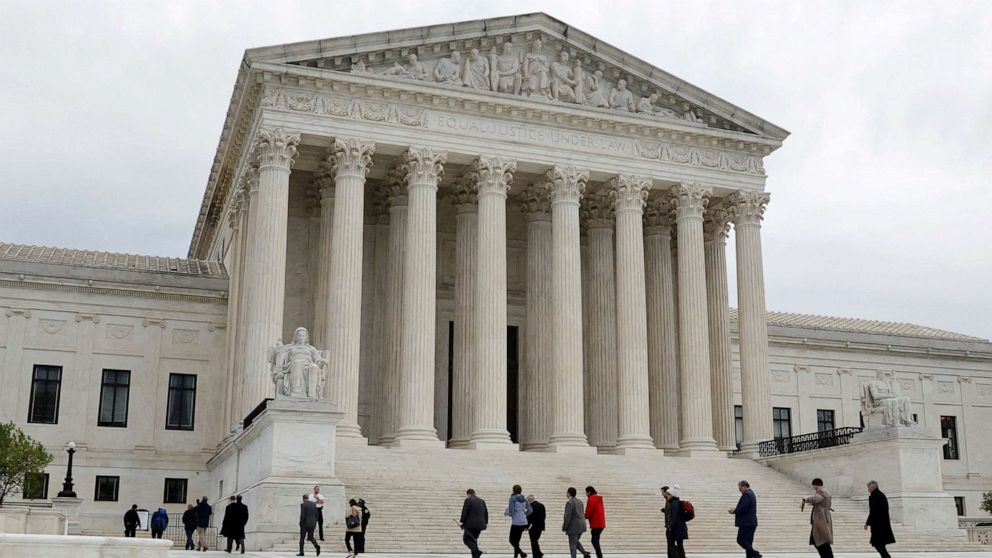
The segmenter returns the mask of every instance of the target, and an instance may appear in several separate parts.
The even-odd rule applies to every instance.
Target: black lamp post
[[[68,460],[67,473],[63,485],[62,490],[58,493],[57,497],[70,498],[77,498],[76,494],[73,489],[72,474],[73,455],[76,452],[75,447],[75,443],[70,441],[66,446],[66,450],[68,454]]]

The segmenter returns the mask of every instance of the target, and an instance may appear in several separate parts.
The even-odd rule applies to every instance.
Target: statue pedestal
[[[208,462],[212,483],[211,494],[216,513],[221,517],[226,499],[232,495],[241,495],[250,512],[250,519],[246,527],[246,545],[257,550],[299,535],[298,524],[302,495],[310,493],[316,484],[328,500],[323,508],[325,532],[337,533],[344,530],[344,486],[335,476],[334,464],[335,456],[336,426],[341,417],[334,404],[326,401],[281,397],[268,402],[267,407],[243,430],[222,446]],[[217,516],[215,523],[219,525],[222,518]]]
[[[66,518],[66,535],[81,535],[81,530],[79,516],[79,511],[82,499],[78,498],[64,497],[56,497],[52,499],[53,508],[63,508]]]

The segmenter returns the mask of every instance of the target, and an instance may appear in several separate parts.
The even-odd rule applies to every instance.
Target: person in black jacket
[[[206,531],[209,526],[210,520],[212,513],[212,506],[209,505],[207,496],[203,496],[198,502],[195,508],[197,533],[197,549],[204,552],[207,551],[207,542]]]
[[[668,550],[667,554],[669,558],[685,558],[684,541],[689,537],[682,504],[680,497],[680,486],[676,484],[670,487],[664,487],[662,492],[667,501],[665,509],[666,523],[666,539],[668,543]]]
[[[140,521],[137,511],[137,505],[133,504],[130,509],[125,513],[123,518],[125,534],[123,535],[126,537],[135,537],[135,533]]]
[[[479,558],[483,553],[478,547],[478,539],[482,531],[485,530],[488,524],[488,511],[484,500],[476,496],[474,489],[469,488],[466,492],[467,496],[463,504],[459,524],[463,531],[463,542],[470,549],[472,558]]]
[[[530,539],[532,550],[532,558],[542,558],[543,554],[539,544],[539,540],[545,528],[546,520],[546,509],[544,505],[535,499],[534,495],[528,495],[527,499],[533,512],[528,516],[528,534]]]
[[[192,504],[188,504],[185,512],[183,513],[182,520],[186,536],[186,541],[185,550],[194,550],[195,546],[193,542],[193,535],[196,530],[196,524],[197,520],[196,515],[196,511]]]
[[[361,521],[362,535],[360,542],[355,544],[361,548],[356,548],[357,553],[366,553],[365,547],[366,541],[365,536],[370,519],[371,513],[364,500],[360,498],[357,501],[362,513]]]
[[[879,553],[882,558],[891,558],[885,546],[896,542],[891,526],[887,498],[879,489],[876,481],[872,480],[866,484],[869,491],[869,515],[863,528],[871,531],[870,543]]]

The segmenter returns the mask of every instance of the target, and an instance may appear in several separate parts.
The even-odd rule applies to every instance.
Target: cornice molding
[[[24,281],[15,281],[0,279],[0,287],[41,290],[116,296],[208,304],[227,304],[227,293],[209,296],[163,292],[151,290],[101,287],[85,285],[71,285]]]

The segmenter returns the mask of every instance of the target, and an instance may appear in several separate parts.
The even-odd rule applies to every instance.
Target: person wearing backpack
[[[680,497],[680,486],[676,484],[663,491],[667,502],[666,507],[667,511],[666,516],[668,523],[666,530],[666,538],[668,542],[668,558],[685,558],[684,540],[688,539],[687,521],[694,519],[694,510],[688,502],[683,503]]]
[[[154,512],[150,521],[151,534],[152,538],[156,538],[161,539],[164,531],[168,525],[168,512],[164,508],[160,508],[155,512]]]
[[[355,499],[351,499],[345,515],[345,524],[346,528],[345,541],[349,553],[348,558],[356,556],[362,552],[364,548],[364,535],[362,531],[362,511]],[[354,539],[354,547],[350,543]]]
[[[504,515],[511,517],[511,526],[509,536],[509,541],[514,550],[514,558],[527,558],[527,554],[519,547],[523,532],[527,530],[528,521],[527,517],[532,511],[531,507],[522,493],[522,488],[519,484],[512,487],[512,493],[509,499],[508,505]]]

